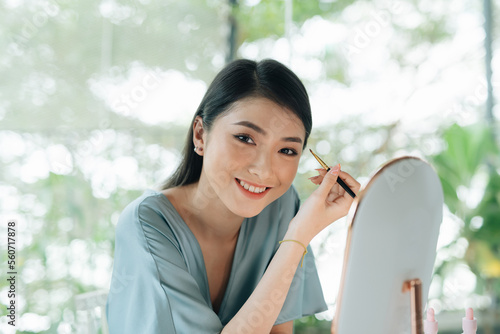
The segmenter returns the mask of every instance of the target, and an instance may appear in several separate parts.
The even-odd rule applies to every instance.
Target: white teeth
[[[265,191],[266,189],[266,187],[259,187],[251,186],[247,184],[240,180],[240,185],[243,187],[247,190],[254,193],[261,193]]]

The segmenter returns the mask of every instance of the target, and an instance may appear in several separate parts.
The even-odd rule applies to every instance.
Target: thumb
[[[330,171],[326,173],[320,185],[317,190],[321,196],[326,198],[334,184],[336,183],[340,170],[340,163],[335,166],[330,168]]]

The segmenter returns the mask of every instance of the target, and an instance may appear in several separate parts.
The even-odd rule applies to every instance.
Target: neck
[[[235,214],[229,210],[224,204],[214,193],[212,189],[207,189],[210,186],[203,184],[202,180],[185,187],[183,202],[188,215],[186,222],[195,235],[199,236],[206,240],[230,241],[234,241],[237,237],[244,218]]]

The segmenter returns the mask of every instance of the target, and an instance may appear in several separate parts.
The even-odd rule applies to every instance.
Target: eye
[[[234,135],[234,137],[239,141],[248,144],[255,144],[253,140],[249,135],[244,134],[240,134],[238,135]],[[289,148],[288,148],[284,148],[279,151],[280,152],[288,156],[295,156],[299,154],[293,149]]]
[[[248,135],[235,135],[233,136],[239,140],[239,141],[250,144],[254,142],[253,141]]]
[[[289,148],[285,148],[279,151],[283,152],[286,155],[294,156],[298,154],[297,153],[295,150]]]

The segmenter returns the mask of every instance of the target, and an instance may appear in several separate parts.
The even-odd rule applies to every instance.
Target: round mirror
[[[359,194],[349,214],[350,220],[342,277],[335,315],[332,325],[332,334],[357,334],[361,333],[380,334],[398,334],[411,333],[411,305],[409,292],[402,292],[405,281],[420,278],[423,306],[426,302],[435,258],[438,235],[443,213],[443,194],[440,180],[431,166],[422,160],[414,157],[403,157],[388,162],[375,174]]]

